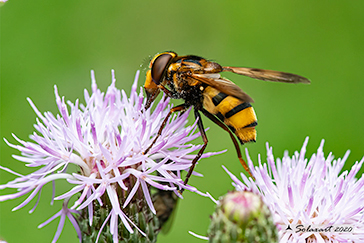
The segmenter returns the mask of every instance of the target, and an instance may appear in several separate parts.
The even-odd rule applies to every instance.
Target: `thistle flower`
[[[85,221],[89,226],[98,225],[98,233],[92,232],[93,241],[103,238],[103,228],[108,229],[111,241],[116,242],[130,236],[136,228],[141,236],[149,237],[148,227],[142,225],[145,214],[157,214],[151,198],[151,188],[173,191],[180,197],[178,190],[183,188],[191,191],[198,192],[194,187],[182,184],[181,171],[188,170],[194,157],[192,153],[200,149],[202,145],[194,145],[189,142],[200,136],[196,131],[196,123],[185,128],[189,112],[171,118],[154,146],[145,155],[144,152],[154,139],[164,118],[170,110],[169,99],[160,102],[153,111],[144,109],[145,101],[142,90],[136,92],[139,72],[137,73],[129,99],[126,93],[115,88],[115,76],[112,70],[112,82],[106,93],[102,93],[97,87],[93,71],[92,74],[92,91],[91,95],[85,90],[84,94],[86,105],[80,104],[78,99],[75,103],[67,102],[67,106],[64,97],[60,98],[56,85],[55,90],[56,101],[60,114],[55,116],[49,112],[41,113],[29,98],[28,101],[38,117],[34,126],[36,130],[29,138],[34,142],[26,142],[13,135],[21,145],[13,145],[5,139],[7,144],[21,152],[22,156],[14,155],[14,158],[37,170],[27,175],[22,175],[2,166],[0,168],[14,174],[17,178],[0,187],[0,189],[9,188],[18,189],[17,193],[0,196],[0,202],[30,194],[27,199],[12,210],[18,210],[26,205],[38,195],[45,184],[52,182],[54,190],[56,180],[66,180],[72,188],[63,194],[55,197],[53,192],[52,200],[64,200],[62,209],[38,227],[44,226],[59,216],[60,222],[52,243],[56,242],[61,233],[66,216],[74,226],[80,240],[85,236]],[[207,157],[217,153],[206,153],[201,157]],[[75,202],[68,208],[69,201]],[[34,212],[37,202],[30,212]],[[147,212],[139,216],[140,211]],[[73,173],[75,167],[79,172]]]
[[[364,175],[357,179],[355,177],[364,162],[364,157],[360,162],[356,162],[350,170],[339,174],[349,154],[349,150],[342,159],[335,160],[331,153],[325,158],[323,151],[324,140],[323,139],[316,153],[312,155],[310,159],[305,159],[306,147],[309,139],[307,137],[300,152],[295,152],[291,158],[286,150],[282,159],[274,159],[272,148],[267,145],[267,162],[263,165],[259,155],[259,165],[255,167],[247,152],[249,166],[256,181],[241,174],[243,183],[224,167],[232,179],[236,190],[250,190],[260,194],[273,213],[274,221],[279,229],[280,243],[300,242],[321,243],[335,243],[348,242],[355,243],[364,242],[364,207],[363,203],[364,195]]]

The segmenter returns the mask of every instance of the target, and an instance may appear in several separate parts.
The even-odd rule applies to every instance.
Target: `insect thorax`
[[[200,84],[192,86],[191,86],[186,78],[182,78],[184,76],[177,72],[170,72],[168,76],[166,76],[166,82],[172,94],[172,98],[175,99],[183,99],[188,106],[194,106],[197,108],[202,107],[203,99],[203,94],[204,86],[206,85]]]

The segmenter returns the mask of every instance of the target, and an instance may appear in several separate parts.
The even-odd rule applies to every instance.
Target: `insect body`
[[[174,52],[164,52],[155,56],[150,63],[150,69],[147,73],[146,79],[144,87],[147,95],[146,109],[148,109],[161,90],[168,96],[175,99],[183,99],[184,103],[172,108],[167,116],[164,120],[155,139],[145,152],[146,154],[157,140],[161,133],[170,115],[175,112],[187,110],[190,106],[194,106],[194,112],[197,122],[204,144],[194,159],[184,182],[187,183],[198,160],[203,153],[208,142],[200,115],[201,112],[212,121],[228,132],[234,144],[239,159],[245,170],[251,174],[246,163],[242,158],[239,145],[234,135],[238,138],[241,144],[256,140],[256,131],[257,119],[254,110],[250,103],[254,101],[238,86],[229,80],[220,76],[220,72],[230,72],[251,77],[256,79],[290,83],[310,83],[309,80],[301,76],[289,73],[267,70],[253,68],[233,67],[224,67],[214,62],[209,61],[201,57],[192,55],[183,56],[179,56]]]
[[[254,110],[251,105],[249,100],[244,101],[233,96],[226,95],[226,94],[210,86],[206,86],[204,94],[203,107],[210,113],[218,117],[222,122],[226,124],[231,131],[237,136],[241,144],[252,141],[256,141],[256,132],[255,127],[257,124],[257,119]]]

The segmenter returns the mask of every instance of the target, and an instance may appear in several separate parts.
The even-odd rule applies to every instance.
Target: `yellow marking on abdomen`
[[[215,115],[230,128],[230,130],[236,134],[242,144],[247,142],[256,140],[256,132],[255,127],[257,124],[257,119],[253,107],[251,107],[250,103],[240,100],[232,96],[225,94],[210,86],[207,86],[205,90],[204,106],[206,110]]]

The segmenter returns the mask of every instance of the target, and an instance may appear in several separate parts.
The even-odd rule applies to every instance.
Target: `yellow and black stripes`
[[[238,137],[239,141],[243,144],[247,142],[254,141],[256,140],[256,132],[255,127],[257,124],[257,119],[253,108],[249,102],[245,102],[235,97],[225,94],[210,86],[207,86],[204,91],[204,106],[207,111],[216,116],[229,127],[232,132]]]
[[[238,105],[231,110],[229,111],[225,114],[225,118],[229,118],[233,116],[239,112],[247,108],[251,107],[251,104],[249,102],[246,102],[242,103]]]
[[[212,97],[212,101],[215,106],[219,105],[222,100],[223,100],[227,97],[229,96],[221,92],[220,92],[218,93],[214,96]],[[209,86],[208,89],[209,90],[210,90]]]

